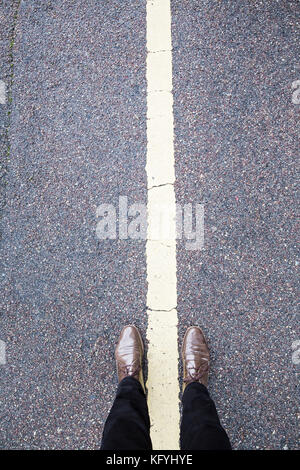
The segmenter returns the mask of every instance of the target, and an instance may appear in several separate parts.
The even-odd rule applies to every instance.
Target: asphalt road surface
[[[4,2],[0,8],[0,41],[1,259],[0,340],[6,344],[5,360],[0,361],[0,449],[99,449],[103,426],[117,387],[113,350],[122,326],[130,322],[138,326],[146,342],[147,318],[147,270],[144,240],[98,240],[96,208],[103,203],[118,205],[120,196],[127,196],[129,203],[147,203],[146,159],[147,155],[146,1],[21,0]],[[298,259],[296,223],[297,158],[299,151],[299,105],[292,84],[300,79],[299,56],[299,22],[300,6],[298,1],[171,0],[172,25],[175,171],[175,192],[177,203],[205,204],[205,249],[187,251],[184,239],[177,243],[178,340],[180,345],[186,327],[196,323],[203,327],[211,349],[212,363],[209,388],[234,449],[299,449],[299,355],[300,341],[296,274]]]

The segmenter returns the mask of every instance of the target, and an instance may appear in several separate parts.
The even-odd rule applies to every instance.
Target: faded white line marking
[[[6,363],[6,343],[2,340],[0,340],[0,365],[5,365]]]
[[[4,81],[2,80],[0,80],[0,104],[5,104],[6,102],[6,86]]]

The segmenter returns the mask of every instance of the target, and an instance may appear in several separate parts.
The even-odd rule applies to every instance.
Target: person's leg
[[[183,413],[182,417],[180,443],[182,450],[230,450],[231,446],[227,435],[220,423],[216,408],[214,402],[210,397],[207,388],[201,383],[197,382],[193,382],[186,386],[183,396]]]
[[[139,381],[130,376],[122,380],[119,384],[116,397],[111,410],[104,427],[101,450],[135,450],[152,449],[152,446],[149,432],[150,428],[150,424],[146,399],[143,389]]]
[[[147,404],[144,389],[144,385],[142,369],[142,361],[144,350],[142,339],[136,327],[129,325],[122,330],[115,352],[119,384],[116,397],[109,415],[105,424],[102,439],[101,450],[141,450],[152,449],[152,445],[150,437],[150,423]]]
[[[207,344],[202,330],[198,327],[189,327],[186,332],[183,343],[182,350],[182,356],[184,369],[183,404],[183,413],[181,427],[180,443],[182,450],[230,450],[231,446],[227,435],[220,423],[214,402],[210,397],[207,388],[210,356]]]

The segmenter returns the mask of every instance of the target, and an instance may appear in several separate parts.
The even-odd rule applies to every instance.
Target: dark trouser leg
[[[194,382],[187,385],[183,395],[183,414],[181,426],[181,435],[180,442],[182,450],[230,450],[231,446],[227,435],[220,423],[214,402],[210,397],[207,388],[202,384]]]
[[[119,383],[116,397],[109,415],[105,423],[102,440],[101,450],[152,450],[152,445],[149,432],[150,428],[150,423],[146,398],[141,384],[135,379],[131,377],[127,377]]]

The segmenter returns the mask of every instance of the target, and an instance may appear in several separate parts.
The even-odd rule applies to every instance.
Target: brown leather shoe
[[[140,382],[145,392],[142,368],[142,362],[144,351],[143,341],[137,328],[132,325],[128,325],[123,328],[117,345],[115,350],[115,354],[118,378],[119,382],[126,377],[131,376]]]
[[[187,384],[194,382],[199,382],[207,386],[208,382],[209,360],[209,350],[202,330],[198,326],[193,326],[188,328],[185,334],[182,347],[182,356],[184,371],[183,388],[183,392]]]

